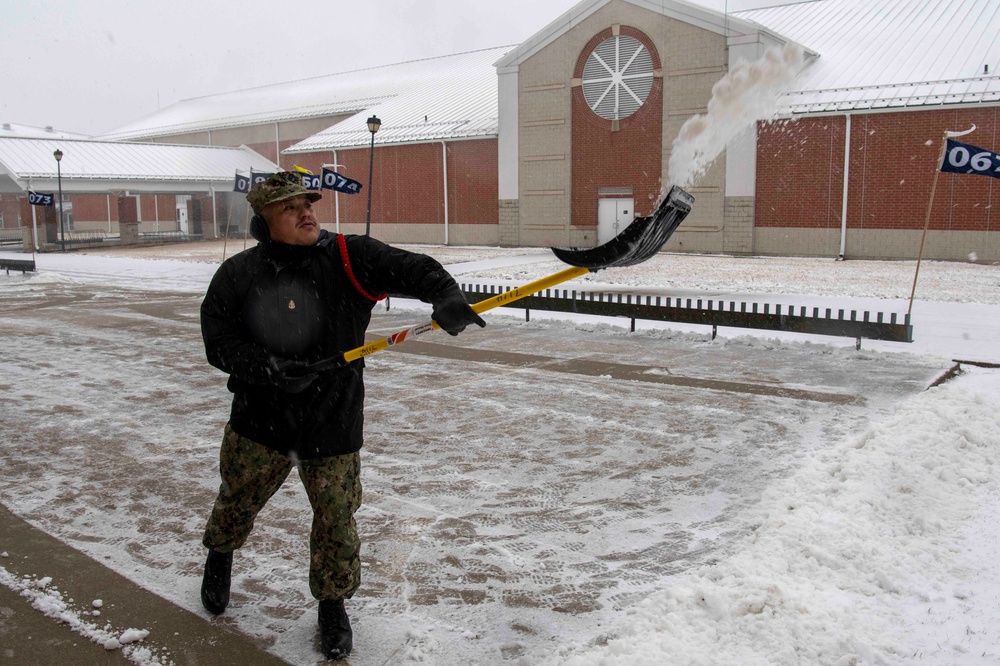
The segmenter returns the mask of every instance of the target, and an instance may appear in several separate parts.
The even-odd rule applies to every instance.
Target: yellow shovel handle
[[[499,294],[490,298],[471,305],[472,310],[478,314],[521,299],[561,283],[584,275],[590,272],[590,269],[574,266],[524,285]]]
[[[471,305],[472,310],[478,314],[516,301],[553,286],[584,275],[592,271],[587,268],[574,266],[489,298]],[[399,344],[408,339],[441,327],[436,322],[432,321],[402,331],[349,351],[343,354],[343,361],[347,363]]]

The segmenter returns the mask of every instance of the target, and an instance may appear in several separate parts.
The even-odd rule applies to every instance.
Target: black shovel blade
[[[662,247],[691,210],[695,198],[679,187],[674,185],[667,195],[652,215],[636,219],[620,234],[606,243],[597,247],[584,249],[572,248],[551,248],[558,258],[569,265],[587,268],[594,271],[606,268],[630,266],[644,262],[659,252]]]

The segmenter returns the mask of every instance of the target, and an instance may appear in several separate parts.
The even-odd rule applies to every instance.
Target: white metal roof
[[[496,71],[492,64],[511,47],[502,47],[434,60],[454,60],[444,67],[444,62],[421,61],[404,65],[424,65],[413,72],[413,76],[396,82],[396,95],[363,109],[333,126],[286,149],[283,153],[294,153],[369,145],[372,138],[365,120],[374,113],[383,122],[375,140],[381,145],[470,138],[484,136],[496,136],[498,131],[498,99]]]
[[[363,120],[371,113],[381,114],[384,124],[379,137],[380,141],[401,125],[428,116],[428,122],[441,124],[419,130],[404,130],[403,135],[420,134],[436,139],[462,136],[468,131],[496,133],[496,76],[492,64],[512,46],[489,49],[369,68],[227,93],[185,100],[101,136],[105,140],[140,140],[152,137],[313,117],[352,113],[362,116],[360,126],[365,144],[371,137]]]
[[[54,129],[51,125],[44,128],[5,122],[0,125],[0,137],[39,138],[70,139],[84,139],[91,138],[87,135]]]
[[[233,182],[236,171],[275,171],[276,165],[247,147],[234,148],[157,144],[126,143],[86,140],[10,138],[0,138],[0,191],[26,191],[30,180],[31,188],[55,188],[60,170],[63,191],[103,191],[109,189],[127,189],[137,191],[208,191],[213,186],[224,187]],[[64,153],[58,167],[53,155],[57,148]]]
[[[820,113],[927,106],[931,105],[995,103],[1000,97],[1000,2],[994,0],[814,0],[795,4],[739,12],[733,15],[759,23],[821,54],[798,80],[796,89],[782,97],[782,112],[789,114]]]
[[[820,113],[957,104],[997,103],[1000,93],[1000,0],[815,0],[725,15],[684,0],[625,0],[634,4],[729,36],[735,43],[758,30],[780,41],[791,40],[820,55],[800,77],[796,89],[782,97],[782,111],[787,114]],[[294,153],[369,145],[371,138],[364,120],[373,113],[384,121],[376,139],[379,145],[492,136],[498,133],[497,73],[517,65],[606,4],[610,0],[584,0],[517,47],[502,47],[358,70],[210,96],[185,100],[99,137],[108,140],[141,140],[153,137],[294,119],[351,113],[350,117],[284,151]]]

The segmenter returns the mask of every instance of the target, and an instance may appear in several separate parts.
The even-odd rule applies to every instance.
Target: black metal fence
[[[908,314],[889,313],[802,306],[784,306],[780,304],[602,293],[571,290],[550,289],[503,306],[525,310],[526,319],[530,319],[530,310],[539,310],[629,318],[634,332],[636,320],[664,321],[711,326],[713,340],[719,326],[726,327],[780,331],[854,338],[859,350],[862,338],[903,342],[913,342],[913,328]],[[485,300],[503,291],[509,291],[510,287],[461,283],[461,287],[469,303]]]
[[[64,238],[57,238],[56,244],[78,245],[103,242],[109,239],[109,235],[106,231],[98,229],[92,230],[77,230],[66,232]]]
[[[140,232],[139,236],[141,240],[159,240],[177,242],[187,242],[201,240],[203,234],[195,234],[178,231],[155,231],[153,232]]]

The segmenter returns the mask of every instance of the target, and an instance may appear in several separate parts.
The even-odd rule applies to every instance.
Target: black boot
[[[352,649],[353,639],[352,631],[343,600],[320,600],[319,605],[319,622],[321,637],[322,652],[327,659],[344,659],[349,655]]]
[[[204,608],[215,616],[224,612],[229,602],[233,552],[222,553],[209,549],[208,557],[206,562],[201,590],[201,598]]]

